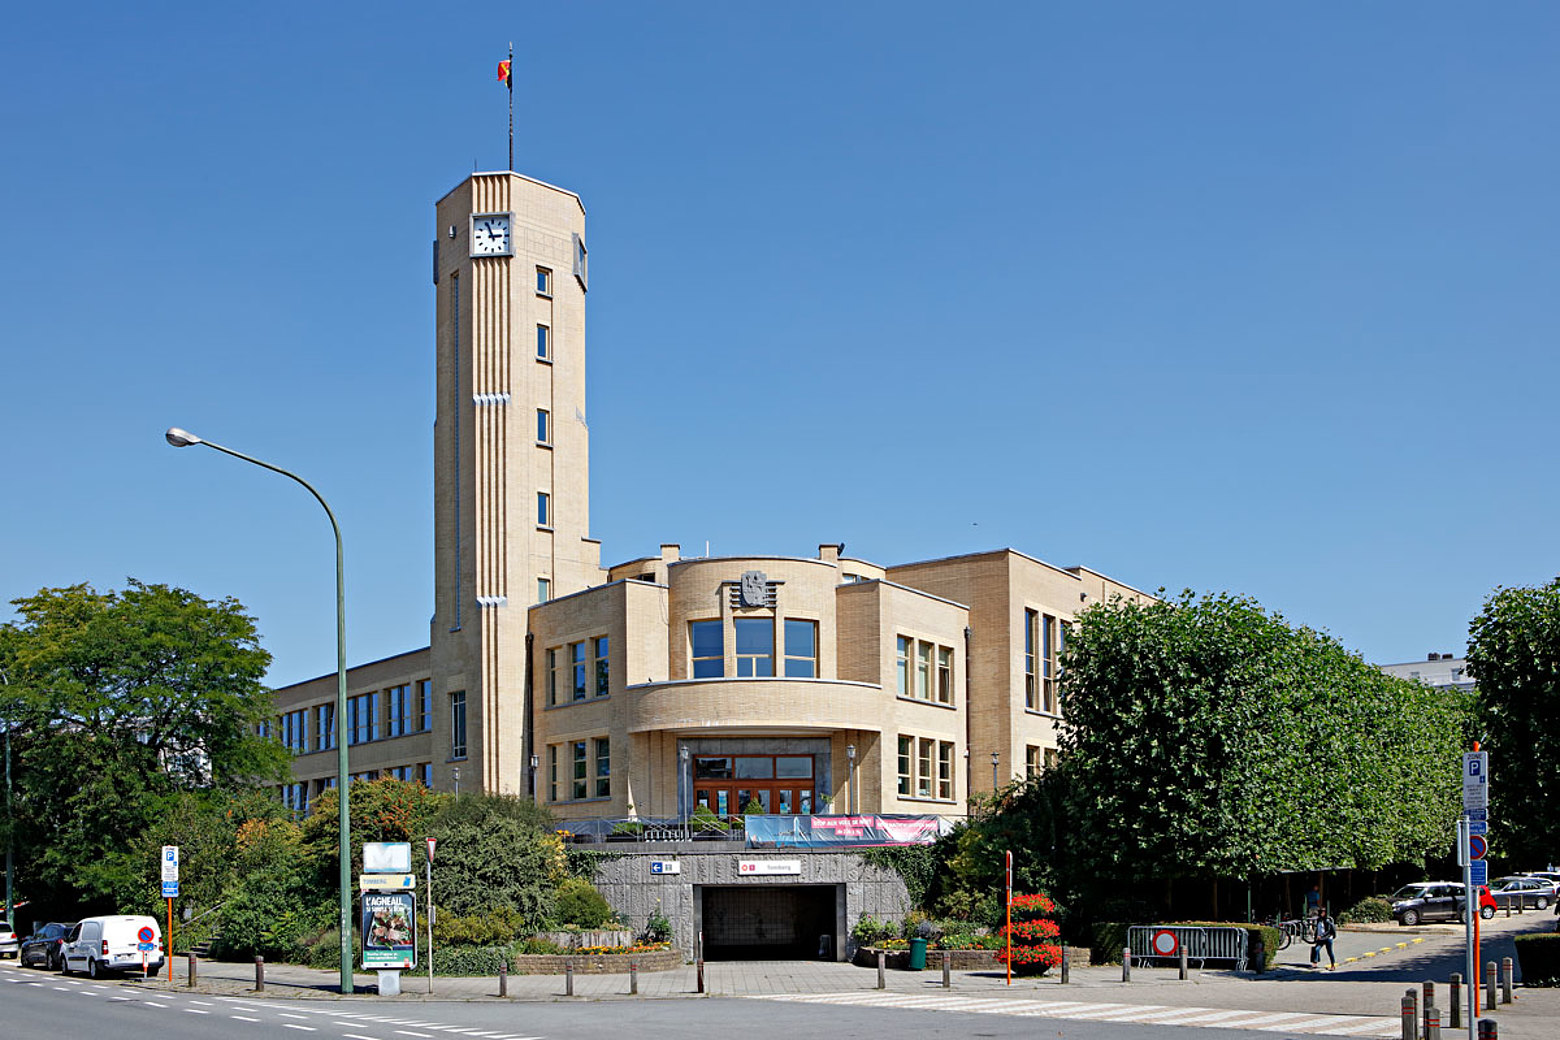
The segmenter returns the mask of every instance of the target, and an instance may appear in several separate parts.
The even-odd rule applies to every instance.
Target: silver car
[[[1543,911],[1556,901],[1556,884],[1546,879],[1532,876],[1508,876],[1492,880],[1490,888],[1499,908],[1530,908]]]

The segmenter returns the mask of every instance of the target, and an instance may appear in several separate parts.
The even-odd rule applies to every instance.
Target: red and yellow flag
[[[497,70],[497,78],[499,83],[511,83],[511,67],[512,63],[509,59],[498,63]]]

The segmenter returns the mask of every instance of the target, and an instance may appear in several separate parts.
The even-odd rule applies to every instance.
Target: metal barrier
[[[1177,963],[1183,949],[1188,959],[1200,968],[1209,961],[1230,961],[1235,968],[1244,968],[1248,962],[1248,931],[1239,927],[1214,926],[1150,925],[1128,927],[1128,941],[1134,960],[1144,964],[1156,962]],[[1162,933],[1170,933],[1176,938],[1172,949],[1163,939],[1157,948],[1154,939]]]

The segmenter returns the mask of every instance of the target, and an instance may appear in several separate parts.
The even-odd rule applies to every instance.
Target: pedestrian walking
[[[1312,948],[1311,961],[1313,967],[1320,967],[1321,950],[1325,947],[1329,961],[1327,970],[1335,970],[1336,964],[1333,946],[1333,941],[1336,935],[1336,924],[1328,913],[1325,908],[1321,908],[1316,924],[1316,937]]]

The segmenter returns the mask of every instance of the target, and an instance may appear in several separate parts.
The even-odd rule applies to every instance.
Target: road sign
[[[1468,820],[1468,832],[1472,835],[1482,835],[1487,834],[1488,823],[1481,819]]]
[[[162,881],[162,897],[168,899],[179,898],[179,882],[176,880],[172,881]]]
[[[433,837],[426,838],[427,861],[431,864],[434,860],[437,839]]]
[[[1167,929],[1155,932],[1151,938],[1150,943],[1155,956],[1162,957],[1170,957],[1175,956],[1179,948],[1178,938],[1175,932]]]
[[[154,949],[154,944],[148,941],[139,943],[138,946],[139,950],[143,952],[147,952]]]
[[[411,860],[410,843],[402,842],[365,842],[363,846],[363,869],[365,873],[406,873],[412,869]]]
[[[175,846],[163,846],[161,860],[161,880],[165,882],[177,882],[179,878],[179,848]]]
[[[149,927],[142,926],[138,931],[138,940],[142,943],[149,943],[153,941],[154,935],[153,930]]]
[[[1486,810],[1488,803],[1488,752],[1468,752],[1463,755],[1463,806],[1465,810]]]
[[[1475,861],[1482,861],[1486,856],[1488,849],[1487,839],[1481,834],[1472,834],[1469,839],[1470,855],[1471,859]]]
[[[360,891],[366,892],[372,891],[412,890],[416,888],[416,875],[411,873],[401,874],[385,874],[360,874]]]
[[[1469,820],[1476,821],[1487,821],[1488,815],[1487,809],[1467,809],[1464,814]]]
[[[679,861],[667,861],[653,860],[650,864],[650,871],[653,875],[676,874],[681,874],[681,866]]]
[[[1470,873],[1470,883],[1475,886],[1486,886],[1488,882],[1488,863],[1481,859],[1472,862],[1469,867]]]

